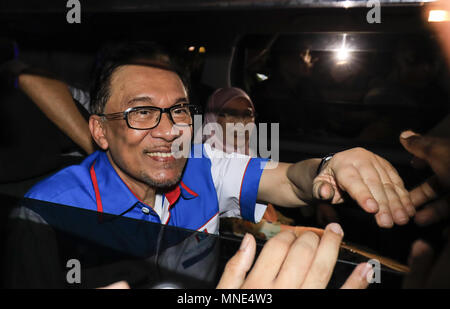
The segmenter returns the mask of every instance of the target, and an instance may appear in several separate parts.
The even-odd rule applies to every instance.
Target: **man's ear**
[[[107,150],[109,145],[107,139],[105,135],[105,131],[104,124],[100,116],[96,115],[91,115],[89,119],[89,128],[92,136],[95,141],[100,148],[104,150]]]

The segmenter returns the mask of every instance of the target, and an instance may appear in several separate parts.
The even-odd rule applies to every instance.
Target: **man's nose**
[[[181,134],[179,130],[174,130],[173,123],[168,114],[166,113],[161,113],[161,118],[159,123],[156,127],[151,130],[151,135],[154,137],[163,139],[170,142],[179,137]]]

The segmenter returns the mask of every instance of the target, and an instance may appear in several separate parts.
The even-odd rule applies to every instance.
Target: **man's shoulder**
[[[68,166],[36,184],[25,194],[25,197],[49,202],[85,208],[92,208],[90,207],[84,206],[86,202],[91,202],[93,201],[92,197],[94,193],[89,169],[90,166],[95,160],[99,154],[95,153],[86,158],[83,162],[77,165]]]

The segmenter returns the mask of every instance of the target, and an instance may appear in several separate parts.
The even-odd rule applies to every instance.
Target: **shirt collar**
[[[115,214],[121,213],[139,202],[144,204],[124,181],[120,177],[110,162],[108,157],[104,151],[101,152],[94,164],[95,171],[100,194],[102,201],[104,211]],[[184,200],[189,200],[198,197],[198,194],[190,188],[181,180],[180,183],[172,190],[164,194],[172,208],[181,196]]]

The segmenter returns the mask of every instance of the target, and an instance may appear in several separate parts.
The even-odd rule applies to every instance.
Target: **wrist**
[[[334,155],[334,153],[331,153],[322,158],[317,168],[316,172],[316,176],[320,174],[320,173],[329,162],[331,160]]]

